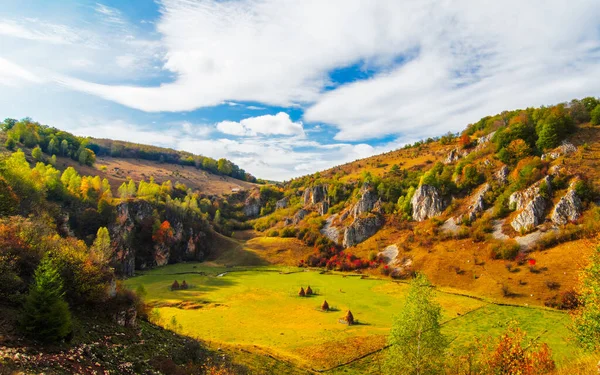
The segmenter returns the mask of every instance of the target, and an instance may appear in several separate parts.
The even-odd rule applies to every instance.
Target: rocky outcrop
[[[363,213],[368,213],[372,211],[378,199],[378,195],[369,184],[365,183],[362,187],[360,191],[360,197],[359,199],[352,209],[352,213],[353,217],[357,217]]]
[[[276,202],[276,210],[283,209],[287,208],[289,203],[289,199],[286,197],[284,197]]]
[[[119,325],[123,327],[136,327],[137,323],[137,311],[135,307],[128,307],[130,308],[123,309],[114,314],[113,317],[114,321]]]
[[[317,212],[321,215],[326,215],[329,209],[329,205],[327,201],[322,201],[316,205]]]
[[[308,213],[309,212],[303,209],[300,209],[294,216],[292,220],[293,224],[298,224]]]
[[[327,199],[327,187],[324,185],[317,185],[317,186],[305,188],[303,195],[304,204],[305,206],[312,205],[319,203]]]
[[[547,205],[547,200],[538,194],[533,199],[529,201],[524,208],[510,224],[516,232],[530,231],[544,221],[544,215]]]
[[[383,219],[378,215],[370,215],[366,217],[359,217],[354,220],[351,225],[346,228],[344,232],[343,245],[345,248],[353,246],[361,242],[374,235],[380,228],[383,224]]]
[[[422,221],[440,215],[444,209],[444,202],[439,191],[436,187],[429,185],[420,185],[416,190],[411,201],[412,207],[412,216],[415,221]]]
[[[552,222],[558,225],[564,225],[569,222],[573,222],[577,220],[581,217],[581,213],[583,208],[582,202],[574,189],[570,189],[559,201],[555,206],[552,212],[551,217]]]
[[[474,195],[471,199],[471,203],[468,207],[466,214],[458,216],[454,219],[456,224],[462,223],[465,219],[471,222],[475,220],[479,214],[483,212],[485,208],[485,202],[484,200],[485,194],[491,190],[490,184],[485,183]]]
[[[474,150],[475,151],[479,151],[485,147],[491,140],[495,134],[495,132],[492,132],[488,134],[477,139],[477,145]]]
[[[509,206],[517,210],[520,210],[526,207],[534,198],[540,194],[540,187],[544,184],[546,185],[548,194],[552,194],[552,188],[551,179],[548,175],[542,179],[538,181],[525,190],[515,192],[509,196]]]
[[[458,148],[454,148],[456,149],[451,150],[444,161],[445,164],[450,164],[454,162],[459,160],[459,159],[468,155],[468,152],[464,150],[459,150]]]
[[[262,203],[260,200],[260,197],[255,196],[251,195],[245,200],[243,210],[244,214],[249,218],[253,218],[259,216]]]
[[[504,165],[494,174],[494,179],[499,183],[502,185],[506,184],[508,180],[509,170],[508,166]]]
[[[333,225],[334,220],[336,219],[338,215],[334,214],[329,217],[326,221],[324,226],[323,227],[320,231],[323,235],[333,242],[337,244],[339,240],[339,236],[340,232],[338,228],[334,226]]]
[[[167,207],[159,214],[157,208],[152,204],[143,200],[134,200],[121,203],[116,207],[117,215],[116,222],[109,227],[110,235],[112,240],[113,252],[111,259],[111,264],[119,275],[132,276],[136,270],[149,268],[186,260],[202,260],[209,249],[212,236],[210,225],[200,217],[191,218],[186,214],[178,210]],[[156,221],[161,222],[168,221],[170,225],[169,235],[157,239],[153,237],[154,232],[153,228]]]
[[[559,158],[560,156],[567,155],[573,153],[577,151],[577,147],[571,143],[567,141],[563,141],[561,145],[552,151],[544,154],[541,157],[542,160],[553,160]]]

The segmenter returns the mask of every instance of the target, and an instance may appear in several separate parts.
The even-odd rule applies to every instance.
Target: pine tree
[[[444,351],[448,345],[446,337],[441,334],[441,307],[433,301],[434,292],[426,276],[422,274],[418,274],[410,283],[409,292],[404,305],[398,316],[395,317],[389,339],[390,349],[386,363],[388,372],[394,374],[427,374],[436,373],[442,364]]]
[[[21,326],[25,334],[44,342],[57,342],[68,336],[72,329],[71,320],[71,316],[68,305],[64,299],[63,284],[60,275],[49,259],[44,259],[37,268],[35,272],[35,278],[25,302],[21,320]]]

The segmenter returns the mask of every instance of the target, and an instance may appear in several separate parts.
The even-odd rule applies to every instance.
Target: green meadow
[[[366,371],[376,357],[367,355],[384,347],[395,313],[401,308],[408,288],[408,284],[345,274],[329,273],[290,267],[226,268],[191,263],[168,266],[149,271],[129,279],[125,283],[131,290],[143,285],[147,293],[146,301],[160,313],[160,324],[186,335],[229,348],[237,348],[260,354],[269,354],[278,359],[306,369],[327,370],[339,366],[335,371],[349,373]],[[561,312],[539,308],[495,305],[486,301],[439,290],[436,298],[443,309],[444,333],[449,336],[454,347],[471,342],[474,338],[500,334],[510,321],[516,320],[529,335],[549,344],[558,363],[565,363],[579,354],[569,340],[569,316]],[[359,324],[350,326],[339,322],[349,309]],[[174,280],[187,282],[190,287],[186,290],[171,291],[170,287]],[[316,296],[298,297],[299,288],[308,286],[315,290]],[[325,299],[334,310],[322,313],[319,308]],[[366,355],[364,359],[353,363],[353,360]],[[177,324],[172,326],[173,316]]]

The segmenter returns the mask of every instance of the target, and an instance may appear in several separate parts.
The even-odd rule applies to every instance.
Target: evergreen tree
[[[53,155],[58,151],[58,146],[57,142],[55,138],[52,138],[49,143],[48,146],[48,154]]]
[[[441,307],[433,301],[434,292],[430,283],[424,274],[418,274],[410,283],[409,292],[405,303],[399,315],[395,317],[389,339],[390,349],[386,363],[386,368],[390,374],[433,374],[439,370],[443,362],[444,352],[448,345],[446,337],[441,334]]]
[[[67,156],[68,154],[69,148],[69,144],[67,140],[66,139],[61,142],[61,148],[62,156]]]
[[[60,275],[49,259],[44,259],[37,268],[35,272],[35,278],[25,302],[22,314],[21,322],[21,326],[25,334],[44,342],[56,342],[65,338],[72,331],[71,317],[68,305],[64,299],[63,284]]]
[[[130,179],[127,185],[127,191],[128,197],[134,197],[136,193],[136,186],[135,182],[131,179]]]

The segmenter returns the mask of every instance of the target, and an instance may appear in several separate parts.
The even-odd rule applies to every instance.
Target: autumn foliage
[[[152,237],[153,241],[157,243],[163,244],[166,243],[172,239],[174,234],[173,230],[169,222],[170,221],[165,220],[155,231]]]

